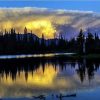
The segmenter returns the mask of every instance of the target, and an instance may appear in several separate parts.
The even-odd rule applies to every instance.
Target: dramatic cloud
[[[60,9],[56,10],[44,8],[26,7],[24,8],[0,8],[0,30],[2,31],[6,30],[5,29],[9,31],[12,27],[16,29],[16,33],[17,32],[23,33],[24,27],[27,27],[29,33],[32,30],[33,33],[40,37],[44,34],[45,38],[53,38],[55,34],[63,34],[67,37],[69,37],[75,35],[75,36],[77,35],[80,28],[83,28],[85,30],[92,27],[96,27],[100,26],[100,16],[96,14],[91,11],[86,11],[88,12],[82,11],[74,10],[64,10]],[[100,28],[96,28],[96,30],[98,29]]]

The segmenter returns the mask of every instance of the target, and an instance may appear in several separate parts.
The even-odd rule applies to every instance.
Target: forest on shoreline
[[[32,33],[28,33],[27,30],[27,29],[25,26],[24,33],[25,34],[22,34],[16,33],[16,31],[13,27],[9,32],[5,30],[5,32],[0,32],[0,53],[1,55],[10,54],[34,54],[47,53],[68,52],[76,53],[81,55],[84,54],[100,54],[100,39],[97,33],[96,32],[94,36],[90,31],[89,33],[88,31],[87,36],[85,36],[83,30],[81,29],[78,36],[75,38],[73,38],[69,40],[65,39],[66,38],[61,35],[63,34],[60,34],[60,36],[56,38],[56,37],[53,39],[45,39],[44,34],[42,34],[42,38],[37,37],[36,35],[31,32]]]

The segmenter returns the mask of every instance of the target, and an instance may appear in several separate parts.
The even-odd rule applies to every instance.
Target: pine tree
[[[86,52],[89,53],[93,53],[94,51],[94,35],[93,37],[92,33],[88,32],[88,34],[86,40]]]
[[[84,37],[83,30],[81,29],[77,38],[77,43],[78,49],[80,54],[83,54],[83,49],[84,41]]]

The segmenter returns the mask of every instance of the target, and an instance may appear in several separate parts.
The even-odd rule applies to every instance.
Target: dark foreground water
[[[100,60],[98,59],[75,59],[64,57],[54,57],[49,56],[51,57],[35,58],[19,59],[1,60],[0,61],[0,97],[6,100],[6,99],[10,99],[13,100],[14,98],[16,99],[31,100],[40,100],[38,97],[38,99],[32,98],[32,96],[36,96],[37,98],[39,95],[43,95],[47,98],[41,100],[44,100],[89,100],[100,100]],[[73,96],[57,98],[60,94],[63,96],[75,94],[75,96]]]

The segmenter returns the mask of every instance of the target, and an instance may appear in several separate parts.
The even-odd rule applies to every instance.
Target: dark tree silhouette
[[[80,54],[83,54],[83,49],[84,41],[84,37],[83,30],[81,29],[77,38],[77,46]]]
[[[88,32],[87,37],[84,35],[82,28],[79,33],[79,35],[75,38],[69,39],[71,40],[66,40],[64,36],[61,33],[58,39],[57,37],[56,37],[52,39],[45,39],[44,34],[42,34],[42,38],[37,37],[36,35],[32,33],[32,30],[29,34],[27,29],[25,26],[24,30],[24,34],[23,32],[22,34],[18,32],[17,34],[16,31],[14,28],[10,28],[12,29],[8,32],[5,28],[5,32],[0,32],[0,54],[26,54],[43,53],[47,53],[64,52],[73,52],[77,53],[81,55],[85,53],[83,52],[86,52],[86,54],[95,53],[100,53],[100,41],[99,37],[97,33],[96,32],[94,36],[92,33]]]
[[[88,32],[88,35],[86,39],[86,51],[87,55],[89,53],[94,53],[94,35],[93,37],[92,33]]]

